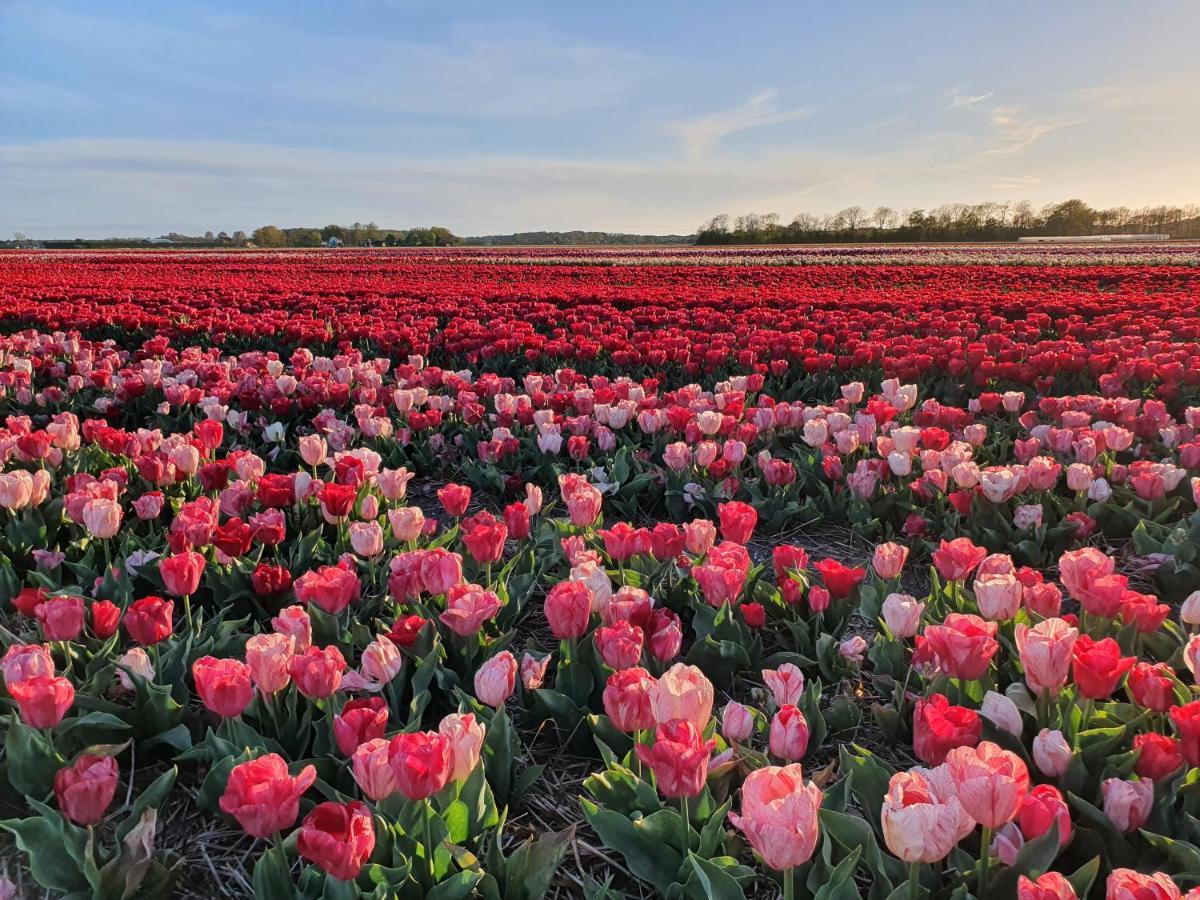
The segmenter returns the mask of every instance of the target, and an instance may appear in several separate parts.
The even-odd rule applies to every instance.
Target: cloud
[[[1039,177],[1031,175],[1022,175],[1018,176],[998,176],[998,180],[990,185],[991,190],[1004,191],[1016,191],[1036,185],[1041,184],[1043,180]]]
[[[989,92],[979,95],[965,95],[954,93],[946,109],[955,109],[964,108],[969,109],[984,101],[993,97],[994,92]]]
[[[800,106],[780,110],[776,106],[777,90],[767,89],[754,95],[745,103],[735,108],[690,119],[671,122],[664,127],[666,132],[681,139],[685,154],[690,158],[699,158],[710,148],[729,135],[754,129],[807,118],[814,114],[817,108],[810,106]]]

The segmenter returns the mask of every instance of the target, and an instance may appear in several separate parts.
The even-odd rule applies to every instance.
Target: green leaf
[[[1032,879],[1049,870],[1060,850],[1058,820],[1054,820],[1047,831],[1039,837],[1027,842],[1021,847],[1013,864],[999,872],[991,884],[991,890],[998,896],[1015,896],[1019,877],[1023,875]]]
[[[13,819],[0,821],[0,826],[13,834],[18,848],[28,854],[31,873],[40,886],[68,893],[88,890],[89,883],[80,866],[67,849],[62,819],[55,813],[51,815],[41,815],[21,820]]]
[[[823,886],[815,892],[813,900],[859,900],[859,892],[853,878],[861,852],[857,847],[835,868]]]
[[[54,775],[62,763],[54,750],[37,730],[26,725],[13,714],[5,739],[9,781],[18,793],[39,798],[45,798],[52,789]]]
[[[693,853],[689,853],[685,866],[685,871],[690,870],[689,876],[683,886],[683,895],[696,900],[745,900],[745,893],[737,881],[726,871],[712,861],[701,857]]]
[[[530,838],[508,857],[505,872],[505,900],[542,900],[548,891],[554,875],[561,864],[567,849],[574,837],[575,826],[560,831],[544,833],[536,839]]]
[[[440,882],[425,895],[426,900],[461,900],[469,895],[483,876],[483,872],[471,871],[461,871]]]
[[[634,821],[623,815],[600,807],[585,798],[580,798],[585,817],[606,846],[620,853],[633,874],[663,893],[676,881],[682,862],[682,855],[666,840],[668,831],[677,836],[681,828],[678,814],[666,809]]]

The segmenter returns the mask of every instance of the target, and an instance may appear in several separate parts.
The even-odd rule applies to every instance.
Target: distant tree
[[[217,240],[222,243],[230,241],[230,237],[228,233],[224,231],[220,231],[217,236]]]
[[[248,237],[244,231],[238,230],[233,233],[231,240],[236,244],[244,244],[248,239]]]
[[[253,232],[252,239],[257,246],[264,247],[282,247],[287,245],[286,237],[281,229],[273,225],[266,225],[258,228]]]
[[[296,247],[304,247],[311,248],[320,246],[322,243],[322,236],[321,231],[313,228],[301,228],[297,229],[290,229],[285,232],[288,245]]]
[[[878,206],[874,212],[872,218],[876,228],[881,229],[885,229],[894,227],[897,215],[893,209],[887,206]]]
[[[859,229],[866,221],[865,213],[862,207],[855,205],[842,210],[838,215],[847,230],[853,232]]]
[[[204,234],[204,240],[211,242],[215,239],[214,233],[210,230],[206,230]]]
[[[1044,214],[1044,228],[1050,235],[1085,235],[1093,232],[1097,216],[1096,210],[1079,199],[1071,199],[1047,208]]]

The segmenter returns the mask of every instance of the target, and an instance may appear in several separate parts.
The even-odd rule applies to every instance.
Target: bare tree
[[[880,206],[875,209],[872,219],[877,229],[886,229],[894,227],[897,216],[896,212],[891,208],[887,206]]]

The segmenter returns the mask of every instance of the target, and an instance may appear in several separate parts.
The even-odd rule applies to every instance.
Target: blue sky
[[[944,202],[1027,199],[1039,204],[1076,195],[1100,205],[1200,202],[1200,2],[788,3],[424,3],[378,0],[187,2],[0,0],[0,236],[18,230],[33,236],[151,234],[373,220],[387,226],[441,223],[462,234],[569,228],[685,233],[718,212],[831,212],[845,206],[932,207]]]

